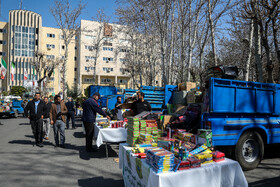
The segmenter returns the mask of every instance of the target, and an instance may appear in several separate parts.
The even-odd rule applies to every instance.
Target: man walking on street
[[[65,115],[67,114],[67,108],[64,103],[61,99],[60,95],[56,95],[54,98],[55,103],[53,103],[50,112],[50,116],[51,124],[55,126],[53,126],[54,131],[55,147],[58,147],[59,145],[63,148],[65,148],[65,123],[66,119]],[[59,134],[60,136],[60,145],[59,142]]]
[[[86,151],[89,152],[93,152],[95,151],[92,146],[93,137],[94,131],[94,127],[96,120],[96,112],[110,120],[110,117],[102,110],[98,104],[98,100],[100,99],[100,94],[98,93],[94,93],[93,96],[84,101],[82,106],[83,108],[83,113],[82,120],[85,128],[86,134]]]
[[[44,101],[46,105],[46,114],[44,115],[43,124],[43,129],[45,137],[43,137],[47,140],[49,140],[50,124],[50,110],[52,105],[47,96],[45,96],[44,99]]]
[[[69,97],[68,102],[67,101],[66,106],[68,110],[67,116],[66,129],[69,129],[69,123],[71,117],[72,123],[72,129],[76,129],[75,124],[75,113],[74,104],[71,97]]]
[[[43,147],[43,119],[46,114],[46,107],[45,103],[41,100],[40,99],[41,96],[40,93],[36,93],[34,99],[28,103],[24,110],[25,116],[27,116],[30,120],[30,122],[33,134],[35,138],[36,146]]]

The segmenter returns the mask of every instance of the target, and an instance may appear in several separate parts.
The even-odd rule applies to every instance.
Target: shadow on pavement
[[[94,186],[111,187],[111,186],[118,187],[124,187],[124,185],[123,180],[104,179],[103,177],[92,177],[94,178],[82,179],[78,179],[78,185],[81,187],[90,187]]]
[[[77,125],[75,122],[75,126],[78,127],[82,127],[82,124],[81,123],[77,123]]]
[[[30,125],[30,123],[19,123],[19,125]]]
[[[35,141],[27,140],[12,140],[14,141],[10,141],[7,143],[14,144],[19,144],[28,145],[29,144],[34,146],[35,145]],[[43,142],[44,145],[49,145],[53,146],[53,144],[49,142]]]
[[[106,149],[105,145],[101,145],[97,152],[89,152],[91,153],[86,152],[85,147],[86,146],[78,146],[66,143],[65,145],[65,149],[70,149],[79,151],[79,155],[81,159],[86,160],[90,160],[91,158],[95,158],[106,159]],[[118,157],[118,154],[114,151],[110,145],[108,145],[108,157]],[[94,146],[93,146],[93,147],[97,148]]]
[[[276,178],[272,178],[259,181],[251,183],[249,183],[249,187],[260,187],[264,186],[269,187],[279,187],[280,183],[280,177],[274,177]]]
[[[86,136],[82,133],[84,132],[74,132],[73,135],[75,138],[84,138]]]
[[[34,136],[32,135],[25,135],[25,137],[32,138],[34,139]]]

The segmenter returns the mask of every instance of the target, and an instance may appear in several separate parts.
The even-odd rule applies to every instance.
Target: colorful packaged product
[[[213,160],[216,162],[224,161],[225,159],[225,154],[219,151],[216,151],[212,153],[213,157]]]
[[[192,156],[188,158],[187,161],[189,161],[192,169],[193,168],[201,167],[201,161],[195,157]]]

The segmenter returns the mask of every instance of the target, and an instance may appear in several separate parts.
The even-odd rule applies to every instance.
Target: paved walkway
[[[107,161],[105,158],[105,146],[101,146],[97,153],[87,153],[84,149],[85,139],[82,132],[81,121],[77,121],[78,128],[75,130],[66,130],[66,149],[56,148],[52,145],[54,141],[52,128],[50,135],[50,140],[44,142],[45,147],[41,148],[34,146],[34,140],[28,120],[24,118],[11,119],[1,119],[1,122],[5,125],[0,125],[0,186],[3,187],[25,187],[36,186],[34,187],[71,186],[80,186],[84,187],[97,186],[123,187],[123,183],[121,170],[118,168],[118,164],[113,159],[118,157],[118,145],[114,144],[109,147],[109,157]]]

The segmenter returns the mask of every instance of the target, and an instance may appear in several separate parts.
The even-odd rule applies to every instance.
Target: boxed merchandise
[[[199,153],[201,154],[196,154],[194,157],[198,158],[201,162],[201,164],[205,164],[213,162],[212,155],[213,154],[209,154]]]
[[[179,166],[178,169],[179,170],[185,170],[190,168],[191,166],[190,161],[186,160],[188,161],[181,161]]]
[[[189,161],[192,169],[193,168],[201,167],[201,163],[200,160],[195,157],[192,156],[188,158],[187,161]]]
[[[221,152],[217,151],[216,151],[212,153],[213,157],[213,160],[216,162],[224,161],[225,159],[225,154]]]
[[[198,144],[197,139],[197,135],[192,135],[190,139],[191,142],[195,144]]]
[[[212,130],[208,129],[198,129],[198,137],[203,138],[206,140],[206,145],[209,147],[213,146],[212,145]]]
[[[148,144],[152,143],[152,135],[150,134],[145,134],[141,133],[140,135],[139,142],[146,144]]]
[[[195,155],[206,150],[208,147],[204,145],[201,146],[195,149],[190,152],[192,155]]]
[[[194,144],[190,142],[186,142],[182,145],[189,151],[191,151],[196,148],[196,144]]]

